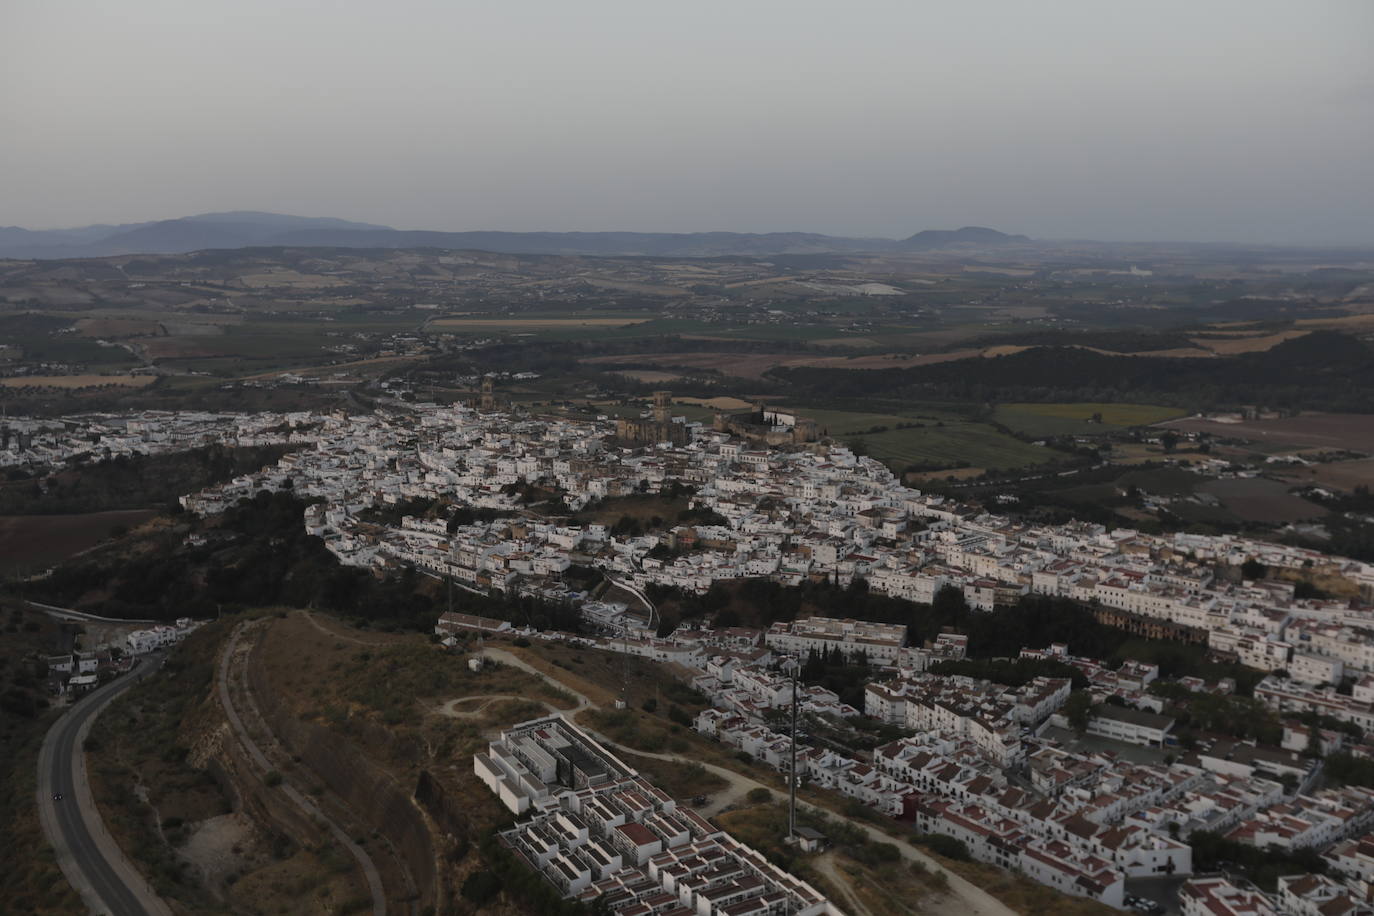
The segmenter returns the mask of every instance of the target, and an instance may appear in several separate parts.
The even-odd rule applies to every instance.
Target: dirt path
[[[950,871],[939,862],[872,825],[850,819],[809,802],[798,799],[799,808],[842,819],[864,832],[873,842],[892,843],[906,861],[918,863],[931,870],[945,872],[949,882],[949,893],[931,901],[931,912],[972,916],[1015,916],[1015,912],[977,885]],[[571,695],[577,704],[570,710],[554,710],[574,720],[583,709],[601,708],[587,696],[556,677],[535,667],[512,652],[488,645],[482,650],[483,656],[518,668]],[[730,805],[737,803],[753,788],[776,789],[736,771],[698,760],[703,768],[727,781],[727,788],[715,794],[711,803],[700,811],[704,816],[713,816]],[[324,626],[308,612],[302,612],[316,628],[334,638],[372,647],[394,644],[394,639],[366,640],[338,633]],[[683,758],[676,755],[641,751],[630,748],[636,755],[668,762],[682,762]],[[608,746],[616,743],[595,730],[579,723],[579,727]],[[443,714],[461,718],[467,717],[456,709]],[[526,699],[530,698],[489,695],[490,701],[507,698]],[[474,698],[465,697],[450,701],[447,705]]]
[[[938,862],[907,843],[900,842],[890,835],[867,823],[846,818],[836,813],[799,799],[797,807],[842,820],[865,832],[871,841],[895,845],[904,860],[919,863],[929,870],[943,872],[948,878],[950,894],[942,900],[950,905],[943,912],[965,914],[969,916],[1016,916],[1013,910],[984,890],[966,879],[950,871]],[[484,650],[487,656],[518,667],[573,695],[577,701],[577,708],[563,713],[571,718],[584,709],[596,706],[587,697],[556,678],[530,665],[508,651],[488,647]],[[755,788],[764,788],[772,792],[774,788],[736,771],[702,761],[696,761],[706,770],[724,779],[730,787],[716,796],[738,797]],[[630,748],[639,756],[671,762],[682,762],[682,757],[670,754],[646,752]],[[593,729],[579,723],[579,727],[598,740],[611,746],[616,743]]]
[[[514,666],[535,676],[571,695],[576,701],[575,709],[564,711],[564,714],[573,715],[588,707],[595,706],[589,698],[562,681],[540,670],[512,653],[505,650],[488,646],[483,649],[484,656]],[[597,735],[598,739],[609,742],[603,736]]]
[[[863,831],[872,842],[893,844],[903,859],[921,864],[928,869],[945,873],[949,881],[950,895],[958,899],[949,901],[951,907],[945,912],[986,916],[1016,916],[1015,912],[987,892],[942,865],[910,845],[865,822],[851,819],[802,799],[797,799],[798,808],[842,820]],[[737,797],[755,788],[766,788],[772,793],[775,789],[741,773],[702,761],[697,761],[704,769],[725,779],[730,787],[725,793]],[[683,758],[668,754],[633,751],[641,756],[679,763]],[[612,743],[604,736],[585,726],[580,726],[599,740]]]
[[[536,700],[522,696],[502,694],[493,695],[477,695],[460,697],[443,702],[435,708],[434,712],[439,715],[459,719],[467,719],[476,718],[482,715],[491,704],[505,700],[528,701],[539,703],[556,712],[556,708],[544,701]],[[475,700],[486,700],[478,706],[469,710],[459,710],[455,707],[459,704],[468,703]]]
[[[287,778],[280,783],[280,791],[308,816],[327,827],[338,843],[350,852],[361,868],[371,896],[373,916],[385,916],[387,909],[384,891],[379,871],[369,855],[333,820],[326,815],[316,804],[295,788]],[[259,770],[264,774],[274,769],[272,764],[249,732],[234,704],[230,689],[230,667],[246,624],[238,624],[221,654],[218,673],[218,697],[234,734]]]
[[[707,818],[713,817],[725,810],[744,801],[750,787],[742,783],[738,784],[732,783],[724,790],[713,795],[708,804],[698,809],[698,813]]]
[[[816,869],[829,880],[830,884],[838,890],[850,912],[854,916],[872,916],[871,912],[853,893],[850,888],[849,877],[841,872],[834,861],[834,852],[827,852],[813,858],[812,863]]]
[[[380,636],[374,639],[367,639],[346,635],[331,629],[323,624],[308,610],[301,610],[300,613],[320,632],[332,638],[351,643],[375,648],[392,646],[402,642],[410,641],[404,637],[394,636],[388,637]]]

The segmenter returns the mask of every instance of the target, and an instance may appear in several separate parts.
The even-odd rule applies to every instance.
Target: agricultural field
[[[981,476],[987,469],[979,467],[968,467],[923,471],[911,471],[906,473],[903,481],[907,486],[921,487],[923,484],[968,481]]]
[[[1333,414],[1312,412],[1278,419],[1225,422],[1196,418],[1177,420],[1164,424],[1172,428],[1189,432],[1204,432],[1213,436],[1246,439],[1258,445],[1289,446],[1297,448],[1351,449],[1374,454],[1374,414]]]
[[[651,317],[557,318],[527,318],[513,316],[509,318],[441,318],[430,322],[430,327],[441,329],[480,331],[509,331],[554,330],[594,328],[620,328],[649,322]]]
[[[923,423],[931,425],[946,418],[933,416],[921,418],[911,415],[803,407],[798,408],[799,412],[816,420],[819,428],[833,437],[867,432],[873,428],[887,426],[890,430],[899,424]]]
[[[1289,493],[1287,484],[1261,478],[1242,479],[1241,478],[1211,480],[1198,487],[1198,492],[1210,494],[1220,500],[1227,511],[1244,521],[1272,524],[1279,524],[1316,519],[1329,514],[1327,509]]]
[[[164,334],[165,330],[159,322],[134,318],[113,318],[94,317],[79,319],[75,324],[78,333],[85,337],[113,339],[129,337],[154,336]]]
[[[1121,465],[1130,465],[1161,461],[1166,459],[1178,464],[1191,465],[1217,458],[1245,460],[1245,452],[1215,445],[1210,453],[1180,449],[1168,454],[1160,444],[1125,442],[1114,442],[1111,455],[1113,463]]]
[[[10,315],[0,315],[0,341],[22,353],[23,360],[30,363],[62,363],[91,366],[131,365],[137,363],[129,352],[119,346],[104,346],[75,332],[71,321],[63,317],[29,312]]]
[[[845,437],[848,443],[893,468],[899,470],[911,465],[958,466],[962,463],[975,467],[1000,470],[1044,463],[1063,456],[1052,449],[1025,443],[982,424],[967,423],[940,427],[932,426]]]
[[[328,362],[359,362],[352,354],[331,352],[328,348],[358,343],[357,334],[382,335],[402,332],[415,328],[416,322],[407,318],[389,319],[358,315],[342,315],[329,322],[314,322],[303,320],[255,319],[223,327],[221,333],[192,336],[156,338],[139,343],[148,358],[172,361],[173,366],[227,376],[259,373],[274,369],[301,368]]]
[[[1186,412],[1177,408],[1157,405],[1106,403],[1009,403],[998,405],[994,414],[996,421],[1018,432],[1033,436],[1066,435],[1093,435],[1120,428],[1151,425],[1180,416]],[[1100,422],[1094,421],[1094,417],[1100,417]]]
[[[883,369],[906,368],[984,356],[1003,355],[1028,348],[1004,346],[991,348],[920,354],[904,352],[868,352],[851,355],[834,355],[823,352],[807,354],[788,353],[728,352],[644,353],[586,358],[583,363],[598,366],[613,366],[619,364],[651,365],[660,369],[684,368],[711,371],[742,379],[763,379],[770,369],[800,367],[843,369]],[[895,344],[893,340],[856,337],[840,339],[815,339],[810,342],[824,346],[860,346],[872,349],[891,349]],[[724,340],[741,338],[728,330],[717,332],[709,337],[695,337],[701,340]],[[784,335],[772,334],[757,338],[780,340]]]
[[[593,357],[583,360],[587,365],[614,370],[615,366],[628,364],[641,365],[651,365],[659,369],[692,369],[720,373],[727,376],[745,379],[761,379],[767,371],[775,366],[787,364],[786,360],[798,358],[784,354],[718,352],[697,353],[648,353]]]
[[[1181,467],[1157,467],[1127,471],[1112,479],[1079,484],[1042,492],[1060,504],[1091,506],[1114,505],[1118,513],[1130,517],[1149,518],[1132,515],[1123,498],[1129,495],[1132,501],[1140,494],[1168,498],[1167,512],[1189,522],[1272,525],[1320,519],[1328,514],[1328,510],[1289,492],[1293,484],[1265,478],[1211,478],[1195,474]]]
[[[1069,502],[1084,503],[1102,503],[1134,488],[1154,496],[1182,497],[1191,495],[1203,478],[1182,469],[1169,467],[1129,471],[1112,480],[1093,483],[1070,485],[1056,491],[1058,497]],[[1067,478],[1070,482],[1075,478]]]
[[[674,403],[680,405],[691,405],[724,411],[737,411],[747,409],[752,406],[750,402],[739,398],[724,396],[710,398],[700,398],[680,397],[674,399]]]
[[[0,387],[19,388],[44,388],[70,390],[108,386],[131,387],[142,387],[153,383],[157,377],[152,375],[113,375],[81,374],[79,375],[47,376],[30,375],[0,378]]]
[[[277,269],[261,273],[241,275],[237,280],[249,289],[258,289],[282,287],[306,289],[321,289],[347,285],[345,280],[305,273],[289,269]]]
[[[1338,490],[1349,491],[1361,486],[1374,488],[1374,459],[1358,459],[1346,461],[1340,461],[1303,467],[1286,468],[1277,472],[1294,484],[1310,484]]]
[[[656,370],[623,369],[625,370],[618,370],[618,374],[635,381],[647,384],[664,384],[681,380],[685,377],[679,373]]]
[[[158,513],[154,510],[118,510],[113,511],[66,515],[0,516],[0,570],[6,575],[19,571],[35,571],[55,564],[97,544],[118,531],[135,527]]]
[[[1297,329],[1292,329],[1275,333],[1259,333],[1232,331],[1220,331],[1192,337],[1194,343],[1220,356],[1229,356],[1242,353],[1259,352],[1270,349],[1285,341],[1306,335],[1310,331]]]

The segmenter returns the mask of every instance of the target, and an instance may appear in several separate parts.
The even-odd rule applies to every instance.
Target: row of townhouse
[[[915,807],[915,822],[918,830],[950,836],[962,841],[976,860],[1008,869],[1019,870],[1034,880],[1067,894],[1091,898],[1111,907],[1122,908],[1125,894],[1125,874],[1107,859],[1076,849],[1063,841],[1037,839],[1026,834],[1019,823],[999,816],[976,804],[966,804],[951,799],[931,798],[920,801]]]
[[[792,704],[794,685],[792,679],[757,663],[742,663],[739,656],[712,655],[706,659],[706,673],[695,678],[692,683],[717,707],[757,720],[761,719],[771,711]],[[837,694],[819,686],[796,684],[795,688],[799,712],[807,714],[850,718],[860,714],[859,710],[841,702]],[[749,655],[759,656],[759,649]]]
[[[1227,834],[1229,839],[1263,848],[1273,847],[1288,850],[1326,847],[1338,841],[1365,834],[1374,822],[1374,790],[1351,786],[1298,795],[1290,800],[1258,810]]]
[[[1353,724],[1366,732],[1374,731],[1374,676],[1365,676],[1355,683],[1349,695],[1339,693],[1334,687],[1327,686],[1315,688],[1271,675],[1264,678],[1254,689],[1254,696],[1272,710],[1282,713],[1315,713]]]
[[[1195,878],[1184,884],[1179,893],[1180,912],[1185,916],[1371,916],[1374,912],[1370,898],[1328,876],[1313,874],[1279,876],[1274,894],[1266,894],[1253,887],[1240,887],[1227,877]]]
[[[615,912],[669,916],[777,916],[785,912],[801,916],[839,916],[840,911],[810,885],[785,872],[692,811],[682,807],[566,719],[556,716],[514,725],[473,758],[476,775],[515,813],[533,815],[499,834],[501,843],[539,872],[566,897],[587,902],[599,901]]]
[[[1004,768],[1018,766],[1024,758],[1022,738],[1027,729],[1045,720],[1067,700],[1072,688],[1069,679],[1038,677],[1019,689],[963,677],[944,677],[910,670],[904,677],[884,683],[871,683],[865,686],[865,713],[873,718],[914,731],[932,732],[970,739],[990,761]]]
[[[798,747],[796,753],[796,779],[835,790],[889,816],[897,816],[902,812],[905,798],[912,791],[911,787],[889,776],[873,766],[824,748]],[[791,772],[792,741],[736,713],[710,708],[699,713],[694,726],[701,734],[711,737],[785,774]]]
[[[1113,787],[1122,793],[1115,803],[1107,803],[1107,790],[1048,801],[1009,786],[1001,768],[990,765],[970,741],[946,737],[904,738],[876,750],[871,765],[824,749],[797,748],[797,776],[855,799],[884,814],[912,817],[918,829],[957,836],[967,842],[979,860],[1020,869],[1048,886],[1120,906],[1125,877],[1191,873],[1191,849],[1184,843],[1140,824],[1106,824],[1107,819],[1120,820],[1130,798],[1137,807],[1181,793],[1197,776],[1183,778],[1162,769],[1154,773],[1126,774]],[[736,716],[712,708],[697,717],[698,730],[786,773],[791,769],[791,740]],[[972,828],[960,819],[969,809],[984,813]]]

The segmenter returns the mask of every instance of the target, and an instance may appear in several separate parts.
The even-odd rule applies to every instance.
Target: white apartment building
[[[775,622],[765,634],[765,643],[777,653],[794,655],[804,659],[811,651],[824,653],[837,648],[849,657],[863,652],[871,664],[892,664],[905,644],[906,628],[902,625],[892,625],[845,619],[811,617],[789,622]]]

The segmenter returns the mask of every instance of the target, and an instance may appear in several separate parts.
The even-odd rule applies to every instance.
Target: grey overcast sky
[[[697,0],[674,4],[654,0],[0,0],[0,223],[38,228],[157,219],[228,208],[352,218],[423,229],[738,231],[797,230],[887,237],[975,223],[1047,238],[1374,244],[1374,0]]]

